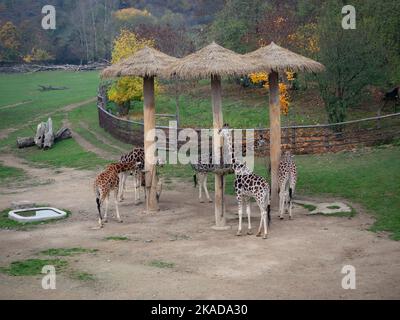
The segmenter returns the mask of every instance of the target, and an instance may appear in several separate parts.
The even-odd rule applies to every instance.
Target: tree
[[[24,56],[23,60],[28,63],[37,62],[44,62],[54,60],[54,57],[49,53],[45,50],[38,48],[33,48],[30,54]]]
[[[257,32],[257,27],[266,8],[266,2],[262,0],[252,0],[248,1],[236,0],[227,0],[227,1],[223,9],[216,16],[216,18],[211,25],[209,35],[210,40],[215,40],[220,44],[230,49],[243,53],[256,48],[257,44],[252,35]]]
[[[142,79],[138,77],[122,77],[113,84],[108,92],[108,96],[109,100],[115,102],[119,108],[119,113],[122,115],[127,115],[129,111],[131,101],[141,101],[143,98],[143,88]],[[112,63],[114,64],[128,57],[136,52],[146,46],[154,46],[154,41],[152,40],[138,38],[135,33],[127,30],[122,30],[121,34],[114,40],[114,48],[112,54]],[[159,87],[156,84],[156,93]]]
[[[16,61],[20,59],[20,52],[19,52],[21,44],[20,41],[20,35],[16,27],[13,23],[9,21],[3,25],[0,29],[0,61]]]
[[[366,85],[381,81],[379,71],[384,67],[385,63],[379,43],[371,27],[374,24],[369,23],[373,12],[365,11],[365,2],[360,0],[355,3],[358,11],[357,29],[353,30],[343,30],[342,25],[341,4],[336,1],[332,0],[326,3],[319,21],[318,32],[318,41],[320,50],[317,54],[318,60],[326,66],[326,72],[319,74],[317,78],[321,94],[325,104],[329,122],[334,123],[345,121],[348,109],[358,104],[363,94],[363,90]]]

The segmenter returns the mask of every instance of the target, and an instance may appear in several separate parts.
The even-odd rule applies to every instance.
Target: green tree
[[[266,1],[258,0],[251,0],[247,1],[237,0],[228,0],[223,9],[216,17],[215,21],[211,25],[209,35],[210,40],[214,40],[220,44],[230,49],[243,53],[255,48],[256,46],[251,35],[257,32],[256,28],[266,8]]]
[[[364,0],[359,0],[354,3],[357,9],[357,28],[354,30],[344,30],[342,27],[342,20],[343,16],[341,12],[343,5],[337,1],[331,0],[324,4],[319,21],[318,28],[319,48],[321,49],[317,55],[318,60],[326,66],[326,71],[317,76],[320,91],[326,107],[329,122],[332,123],[342,122],[346,120],[347,110],[359,103],[362,96],[364,87],[368,84],[373,84],[381,82],[384,75],[380,72],[385,65],[385,60],[382,53],[380,40],[376,38],[376,35],[370,22],[374,13],[367,10],[368,6]]]

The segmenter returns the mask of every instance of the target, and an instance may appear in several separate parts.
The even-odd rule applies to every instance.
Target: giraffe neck
[[[237,162],[236,158],[235,158],[232,135],[229,131],[225,137],[225,141],[227,142],[228,154],[230,154],[231,155],[232,163],[233,164]]]
[[[249,175],[252,173],[245,163],[243,163],[237,159],[236,160],[235,154],[232,136],[230,132],[225,136],[225,140],[227,140],[227,146],[229,154],[231,154],[232,160],[232,167],[234,171],[236,176]]]

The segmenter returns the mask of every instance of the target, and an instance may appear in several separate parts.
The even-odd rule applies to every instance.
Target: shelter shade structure
[[[278,174],[281,151],[281,128],[279,90],[279,73],[288,71],[297,72],[321,72],[326,69],[323,65],[313,60],[297,54],[279,46],[273,42],[269,45],[261,48],[245,55],[248,59],[253,61],[254,67],[254,71],[261,72],[269,71],[269,83],[270,93],[269,97],[270,115],[270,152],[271,174],[272,208],[277,209],[279,197],[278,195]]]
[[[154,82],[156,76],[166,76],[169,65],[179,60],[154,49],[146,46],[129,57],[105,69],[101,74],[102,78],[109,78],[131,76],[143,77],[144,109],[144,139],[145,161],[146,202],[146,209],[147,213],[155,212],[159,210],[157,198],[157,180],[155,154],[156,147],[155,142],[155,109]]]
[[[222,96],[221,76],[240,76],[253,72],[254,66],[246,60],[244,56],[222,47],[214,42],[213,43],[195,53],[183,58],[172,64],[169,73],[172,78],[191,79],[211,79],[211,94],[213,118],[214,138],[214,144],[213,148],[214,154],[214,159],[222,159],[222,147],[223,143],[222,138],[217,132],[223,127]],[[229,228],[226,224],[224,200],[224,194],[225,182],[224,173],[215,171],[215,223],[214,230],[225,230]]]

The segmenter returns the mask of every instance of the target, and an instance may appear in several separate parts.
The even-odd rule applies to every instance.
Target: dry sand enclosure
[[[112,218],[103,230],[93,230],[97,221],[95,201],[91,187],[95,172],[66,169],[56,173],[50,169],[33,168],[10,156],[0,158],[6,165],[12,161],[13,165],[23,168],[33,177],[49,177],[51,183],[35,187],[21,185],[10,188],[0,187],[0,208],[7,208],[12,201],[28,200],[70,210],[74,214],[66,220],[37,227],[27,231],[0,230],[0,266],[6,266],[15,261],[37,257],[38,252],[52,248],[70,248],[79,247],[98,250],[94,253],[65,257],[70,267],[93,275],[93,279],[86,281],[71,277],[63,272],[57,275],[57,290],[43,290],[41,284],[42,276],[14,277],[0,273],[0,299],[7,299],[78,299],[286,299],[363,299],[400,298],[400,243],[390,240],[384,235],[366,231],[374,220],[355,205],[358,215],[352,219],[347,218],[306,215],[307,209],[296,207],[293,221],[279,221],[277,214],[273,215],[269,240],[264,240],[251,236],[236,237],[237,219],[237,208],[233,197],[227,198],[228,223],[232,226],[232,230],[220,232],[212,230],[214,215],[213,204],[198,204],[197,192],[189,182],[174,181],[165,188],[160,205],[161,213],[154,215],[143,215],[144,206],[133,206],[133,195],[127,194],[127,200],[120,206],[124,224],[119,224]],[[356,290],[343,290],[341,269],[346,265],[353,265],[356,269]],[[253,227],[258,226],[259,212],[253,205]],[[106,241],[109,236],[125,236],[129,241]]]

